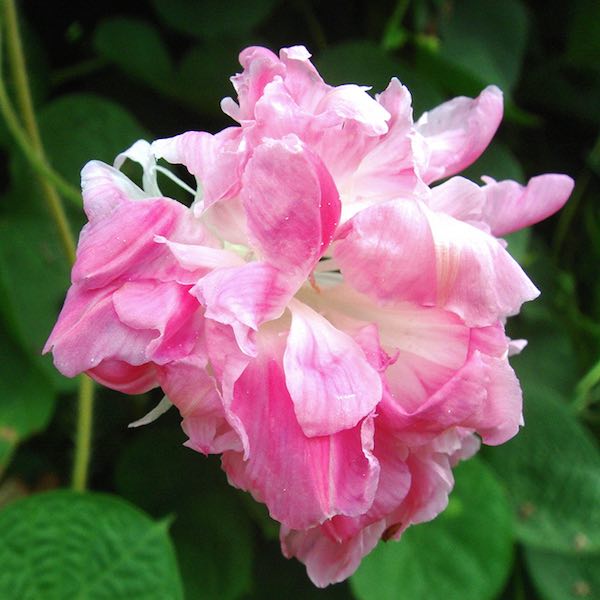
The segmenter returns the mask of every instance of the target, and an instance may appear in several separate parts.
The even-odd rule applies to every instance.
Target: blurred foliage
[[[506,118],[493,145],[467,172],[472,179],[484,175],[521,180],[543,172],[566,172],[576,179],[576,190],[564,211],[532,230],[508,236],[509,247],[544,295],[508,324],[511,337],[529,339],[529,348],[512,360],[525,390],[525,428],[515,440],[459,467],[448,510],[437,521],[409,530],[401,543],[380,545],[348,583],[317,591],[306,578],[303,567],[280,556],[274,524],[262,508],[228,486],[216,460],[203,458],[180,446],[184,439],[174,415],[167,415],[144,431],[125,429],[160,397],[158,392],[127,400],[108,390],[98,390],[91,488],[112,494],[39,491],[68,485],[74,413],[74,383],[60,376],[40,353],[68,286],[68,268],[33,172],[0,121],[0,517],[0,597],[5,598],[336,598],[445,598],[557,600],[600,597],[600,456],[597,443],[600,421],[600,4],[595,0],[558,1],[490,0],[337,0],[324,3],[308,0],[151,0],[108,2],[19,3],[21,26],[36,111],[45,147],[53,168],[75,186],[81,166],[91,158],[108,161],[139,137],[155,138],[193,129],[216,130],[231,124],[219,109],[220,98],[234,93],[227,78],[238,70],[237,52],[251,43],[277,48],[302,43],[310,49],[325,79],[335,84],[355,81],[381,91],[394,74],[412,90],[415,116],[452,95],[475,95],[488,83],[502,87],[506,100]],[[65,201],[74,232],[84,221],[78,206]],[[11,78],[6,76],[9,93],[15,95]]]

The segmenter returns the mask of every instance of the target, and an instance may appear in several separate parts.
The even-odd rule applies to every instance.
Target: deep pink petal
[[[189,287],[172,282],[166,283],[145,280],[137,282],[127,282],[113,294],[113,304],[119,320],[127,326],[137,330],[154,330],[157,335],[153,341],[149,343],[146,351],[148,358],[157,363],[162,364],[188,355],[194,346],[200,333],[200,307],[196,299],[189,294]],[[196,314],[199,319],[194,320]]]
[[[243,425],[248,439],[249,453],[246,462],[240,453],[224,453],[223,466],[232,484],[250,491],[256,499],[267,504],[271,516],[290,528],[301,529],[317,525],[337,514],[358,515],[366,511],[373,500],[379,469],[376,461],[372,455],[373,433],[372,416],[354,428],[329,436],[308,438],[302,431],[295,416],[293,404],[286,387],[283,369],[276,356],[269,358],[263,348],[258,357],[252,360],[235,385],[231,409]]]
[[[429,160],[421,175],[425,182],[429,183],[457,173],[471,164],[477,159],[489,144],[501,121],[503,112],[502,92],[496,86],[489,86],[475,99],[463,97],[455,98],[423,114],[416,124],[414,129],[424,138],[429,151]]]
[[[328,435],[355,427],[359,421],[372,411],[381,399],[382,389],[380,376],[369,363],[361,347],[348,335],[332,326],[329,322],[306,305],[297,300],[288,305],[292,313],[292,322],[283,359],[287,387],[294,405],[295,414],[304,433],[310,437]]]
[[[525,187],[512,181],[497,182],[487,178],[487,184],[482,190],[485,196],[484,218],[494,235],[501,236],[536,223],[552,215],[564,205],[573,190],[574,183],[572,179],[565,175],[547,174],[532,178]]]
[[[133,366],[121,360],[109,359],[105,359],[96,367],[86,370],[87,374],[100,384],[115,390],[128,394],[142,394],[159,385],[154,364],[148,363],[137,366]]]
[[[296,136],[290,136],[282,140],[265,142],[255,150],[244,172],[242,198],[247,216],[249,229],[256,246],[270,264],[282,269],[300,273],[305,277],[327,248],[332,239],[339,220],[340,206],[338,193],[331,177],[319,158],[302,144]]]

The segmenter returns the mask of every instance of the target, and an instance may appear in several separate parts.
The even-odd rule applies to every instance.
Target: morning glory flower
[[[216,134],[192,131],[150,143],[140,141],[118,157],[113,167],[93,160],[82,170],[82,192],[88,222],[81,233],[71,287],[47,346],[59,370],[69,377],[84,372],[103,384],[130,394],[160,387],[180,412],[188,446],[200,452],[220,454],[230,484],[250,492],[280,524],[282,552],[303,561],[314,584],[324,586],[347,578],[379,540],[398,539],[409,526],[432,519],[444,509],[453,485],[452,466],[476,453],[480,443],[501,444],[516,434],[522,422],[522,391],[507,358],[524,345],[505,336],[504,322],[539,293],[499,237],[550,216],[565,203],[574,185],[568,176],[551,174],[532,178],[527,185],[484,178],[482,186],[456,175],[480,156],[494,135],[502,116],[502,93],[495,87],[486,88],[477,99],[455,98],[413,120],[410,92],[395,78],[378,96],[357,85],[328,86],[321,78],[304,47],[292,47],[275,54],[265,48],[248,48],[239,55],[243,71],[232,78],[238,101],[226,97],[221,108],[238,123]],[[159,159],[184,166],[196,180],[190,207],[162,195],[158,185]],[[143,165],[143,184],[140,188],[118,170],[127,158]]]

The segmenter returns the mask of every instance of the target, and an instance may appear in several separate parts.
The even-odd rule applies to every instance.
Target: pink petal
[[[86,370],[87,374],[100,384],[115,390],[128,394],[142,394],[159,385],[154,365],[148,363],[137,366],[133,366],[123,361],[111,359],[105,359],[96,367]]]
[[[411,97],[407,89],[394,77],[386,90],[378,98],[379,103],[391,114],[388,133],[379,140],[377,144],[367,151],[352,173],[351,194],[344,194],[344,221],[359,210],[377,202],[425,193],[426,189],[415,172],[412,139],[411,135],[412,119]],[[351,202],[357,205],[352,207]]]
[[[476,184],[462,177],[453,177],[447,181],[432,188],[430,197],[427,201],[427,205],[433,210],[437,212],[442,212],[459,220],[473,224],[478,225],[483,219],[484,206],[486,202],[486,197],[484,191]]]
[[[355,427],[359,421],[373,410],[381,398],[382,388],[379,374],[369,363],[360,346],[348,335],[332,326],[327,320],[299,301],[293,301],[289,306],[292,313],[292,322],[283,359],[287,388],[291,397],[298,422],[304,433],[310,437],[328,435]]]
[[[207,359],[195,353],[183,359],[169,363],[159,370],[159,382],[168,398],[179,410],[183,418],[182,427],[189,438],[185,445],[204,454],[221,453],[228,450],[241,451],[242,447],[239,438],[227,421],[221,400],[217,390],[214,378],[207,373]]]
[[[341,119],[355,121],[361,125],[367,135],[378,136],[388,132],[388,121],[391,116],[387,110],[367,93],[365,87],[349,84],[332,88],[320,101],[316,109],[316,114],[331,112]]]
[[[44,348],[44,353],[52,350],[55,365],[60,372],[69,377],[97,367],[106,359],[121,361],[133,366],[141,366],[148,362],[146,351],[147,346],[157,335],[157,331],[133,329],[122,323],[118,317],[112,301],[112,294],[116,288],[108,288],[101,290],[84,290],[74,284],[70,289],[58,320]],[[135,373],[136,380],[139,374]]]
[[[246,462],[240,453],[226,452],[223,457],[223,466],[232,485],[251,491],[256,500],[267,503],[271,516],[290,528],[303,529],[316,525],[337,514],[358,515],[366,511],[372,502],[379,470],[377,462],[372,455],[373,431],[372,416],[354,428],[329,436],[308,438],[302,431],[296,419],[292,402],[286,387],[284,373],[278,359],[269,357],[262,345],[259,357],[252,360],[235,385],[231,409],[243,425],[248,439],[249,455]],[[276,345],[281,343],[275,339],[271,344]]]
[[[249,230],[257,246],[269,263],[281,269],[299,273],[305,277],[326,249],[332,239],[339,219],[340,209],[339,196],[330,175],[317,156],[306,148],[296,136],[290,136],[280,141],[271,140],[265,142],[256,149],[245,170],[243,180],[242,199],[247,215]]]
[[[225,98],[221,104],[222,110],[236,121],[240,122],[253,118],[255,105],[263,93],[265,86],[277,75],[285,74],[285,68],[276,55],[266,48],[256,47],[249,47],[240,52],[239,61],[245,71],[235,76],[231,80],[238,95],[239,106],[230,98]]]
[[[384,303],[411,301],[422,305],[443,307],[456,313],[470,326],[486,325],[518,312],[522,303],[536,297],[539,293],[517,264],[496,239],[477,229],[441,213],[434,213],[420,202],[399,201],[384,203],[361,211],[344,226],[334,249],[334,255],[346,280],[358,290]]]
[[[297,289],[298,283],[290,279],[274,267],[263,262],[252,262],[239,267],[221,268],[210,273],[198,282],[191,291],[206,308],[205,316],[220,323],[230,324],[239,323],[256,331],[263,322],[280,318],[287,304]]]
[[[120,277],[129,276],[139,272],[146,265],[159,259],[166,249],[154,242],[154,235],[169,235],[184,216],[187,209],[179,203],[165,199],[157,199],[122,203],[117,206],[105,218],[96,219],[85,226],[81,232],[77,253],[77,259],[72,271],[72,282],[80,282],[87,287],[94,288],[101,287]]]
[[[503,181],[499,182],[486,178],[487,185],[482,189],[485,197],[484,219],[489,225],[493,234],[497,236],[501,236],[536,223],[552,215],[564,205],[573,190],[574,182],[569,176],[555,174],[547,174],[532,178],[525,187],[513,181]]]
[[[146,193],[119,171],[99,161],[90,161],[82,168],[81,175],[84,208],[90,222],[108,217],[114,209],[124,202],[130,200],[147,198]]]
[[[398,508],[386,518],[387,528],[382,535],[383,540],[398,540],[403,532],[411,525],[432,520],[448,506],[448,496],[454,485],[454,480],[448,456],[442,453],[431,452],[426,447],[413,453],[408,457],[407,462],[411,476],[411,484],[409,493]]]
[[[241,137],[241,129],[232,127],[223,130],[215,135],[204,132],[191,131],[174,137],[154,141],[152,145],[153,152],[157,158],[163,158],[173,164],[182,164],[198,179],[202,194],[203,202],[202,206],[207,207],[217,201],[234,197],[239,191],[241,183],[241,176],[247,156]]]
[[[364,528],[352,538],[344,542],[339,543],[332,540],[318,527],[303,531],[292,530],[282,525],[280,537],[283,555],[288,558],[295,557],[306,565],[309,578],[318,587],[323,588],[333,583],[341,582],[354,573],[361,561],[377,544],[385,528],[385,523],[381,521]]]
[[[189,294],[189,287],[170,282],[166,283],[147,281],[127,282],[113,294],[113,304],[119,320],[124,324],[134,329],[155,331],[157,335],[153,341],[149,343],[146,351],[148,358],[157,363],[162,364],[188,355],[194,346],[199,335],[200,321],[194,322],[195,314],[200,319],[200,307],[196,299]]]
[[[414,127],[417,133],[424,137],[430,153],[429,160],[421,174],[424,181],[428,183],[453,175],[473,163],[487,147],[496,131],[502,118],[503,108],[502,92],[496,86],[488,86],[476,99],[457,97],[423,114]]]

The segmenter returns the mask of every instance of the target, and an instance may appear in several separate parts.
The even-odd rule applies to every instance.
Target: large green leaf
[[[600,453],[588,434],[579,424],[561,399],[539,381],[535,387],[527,387],[525,391],[525,426],[516,437],[500,449],[494,449],[486,453],[490,463],[505,482],[517,520],[516,529],[519,538],[527,544],[542,549],[567,552],[600,551]]]
[[[494,0],[463,0],[452,4],[451,10],[445,12],[441,25],[441,33],[442,41],[441,52],[445,60],[462,68],[484,84],[496,84],[507,92],[512,89],[517,82],[524,53],[528,26],[526,13],[521,3],[516,0],[505,0],[501,3]]]
[[[133,76],[161,87],[170,85],[172,78],[172,66],[168,51],[157,30],[151,25],[136,19],[120,17],[114,17],[101,22],[94,33],[94,47],[99,54],[114,63]]]
[[[116,471],[116,486],[120,493],[156,516],[172,513],[175,517],[172,533],[180,563],[187,597],[224,600],[237,598],[249,590],[251,583],[252,553],[251,524],[235,491],[227,486],[225,476],[214,457],[208,458],[182,446],[183,435],[151,427],[144,431],[136,430],[132,432],[133,441],[123,452]]]
[[[81,167],[92,158],[112,164],[116,154],[129,147],[138,139],[148,137],[147,133],[127,110],[113,101],[90,94],[74,94],[63,96],[44,107],[39,114],[39,124],[46,151],[51,163],[58,171],[79,188]]]
[[[591,599],[600,597],[600,554],[587,554],[583,555],[561,554],[527,548],[524,553],[529,572],[543,600],[566,600]]]
[[[358,598],[366,600],[413,600],[419,598],[443,598],[447,600],[483,600],[495,598],[508,576],[512,558],[512,527],[510,509],[501,487],[487,467],[475,458],[456,468],[456,486],[451,496],[448,508],[432,522],[410,528],[398,543],[381,544],[367,557],[350,582]]]
[[[7,325],[28,356],[27,360],[43,370],[58,389],[72,389],[75,383],[61,376],[53,366],[50,356],[42,357],[41,352],[60,310],[69,281],[69,271],[55,231],[48,218],[18,214],[0,219],[0,288],[3,299],[1,308]]]
[[[34,366],[18,347],[4,334],[0,334],[0,473],[9,461],[15,446],[29,436],[45,428],[52,414],[55,402],[55,395],[52,385],[40,370]]]
[[[225,3],[220,0],[151,0],[156,12],[166,24],[176,30],[186,34],[207,39],[218,39],[224,36],[232,37],[251,31],[267,18],[279,0],[230,0]]]
[[[180,579],[173,549],[167,530],[167,521],[155,522],[130,504],[116,497],[97,494],[82,494],[66,491],[58,491],[29,497],[12,504],[0,512],[0,564],[0,598],[27,598],[31,600],[62,600],[70,598],[115,600],[139,598],[162,600],[174,600],[183,598]]]

